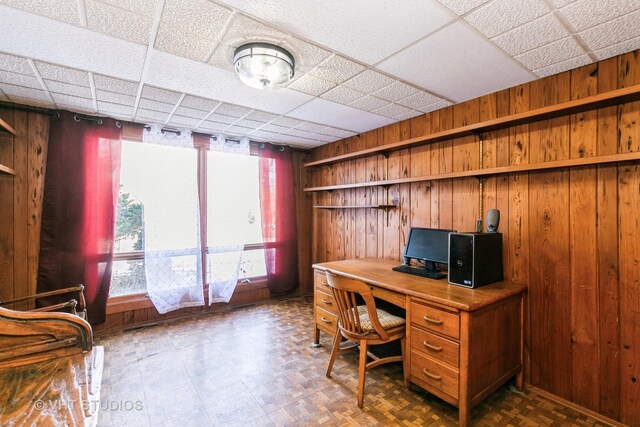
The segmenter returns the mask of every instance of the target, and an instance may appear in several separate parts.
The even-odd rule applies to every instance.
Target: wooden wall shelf
[[[15,136],[16,132],[15,129],[5,122],[4,120],[0,119],[0,132],[5,132]]]
[[[342,206],[334,205],[316,205],[312,207],[319,209],[368,209],[366,208],[375,209],[382,209],[384,210],[396,208],[398,207],[398,205],[392,204],[378,204],[374,205],[346,205]]]
[[[629,87],[562,103],[525,112],[506,116],[444,131],[417,137],[393,143],[345,154],[305,163],[304,167],[311,167],[330,164],[342,161],[352,160],[376,154],[386,154],[390,152],[451,139],[478,134],[483,132],[496,130],[553,118],[569,114],[573,114],[592,109],[605,107],[633,101],[640,100],[640,84]]]
[[[15,174],[15,170],[4,165],[0,164],[0,174],[16,175]]]
[[[640,160],[640,152],[632,152],[632,153],[587,157],[575,159],[552,161],[540,163],[489,168],[483,169],[421,176],[380,181],[313,187],[305,188],[304,192],[314,192],[378,186],[386,187],[398,184],[441,180],[448,179],[470,177],[480,177],[510,173],[527,172],[532,172],[551,169],[570,167],[588,166],[601,164]]]

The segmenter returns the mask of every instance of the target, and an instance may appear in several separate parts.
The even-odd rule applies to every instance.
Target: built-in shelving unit
[[[8,133],[15,136],[16,133],[14,128],[7,124],[4,120],[0,119],[0,132],[4,133]],[[4,174],[15,175],[15,170],[11,168],[0,163],[0,174]]]
[[[352,160],[376,154],[386,155],[390,152],[466,136],[476,135],[486,132],[539,121],[598,108],[606,107],[632,101],[640,100],[640,84],[583,98],[536,109],[521,113],[506,116],[444,131],[417,137],[393,143],[305,163],[305,167],[328,165],[338,162]]]
[[[482,177],[510,173],[527,172],[569,167],[585,166],[619,162],[640,160],[640,152],[632,152],[630,153],[588,157],[531,164],[516,165],[448,173],[437,174],[414,177],[357,183],[313,187],[305,188],[304,192],[311,192],[328,191],[376,186],[387,187],[392,185],[417,182],[433,181],[465,177]]]

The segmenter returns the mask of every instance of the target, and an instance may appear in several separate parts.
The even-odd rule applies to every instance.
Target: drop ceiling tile
[[[282,116],[272,121],[272,125],[273,124],[286,127],[291,128],[301,125],[303,122],[299,120],[288,117]]]
[[[338,129],[330,126],[325,127],[320,133],[338,138],[345,138],[356,135],[356,133],[342,129]]]
[[[27,59],[17,56],[0,53],[0,69],[6,71],[28,75],[34,75],[31,67]]]
[[[479,6],[489,1],[490,0],[438,0],[456,14],[462,15]]]
[[[277,137],[278,134],[276,133],[265,131],[261,129],[260,130],[256,130],[251,133],[250,137],[254,138],[252,137],[260,138],[264,140],[269,141],[276,137]]]
[[[323,93],[336,86],[334,83],[328,81],[314,76],[309,74],[306,74],[296,80],[288,86],[288,88],[311,95],[317,96]]]
[[[42,108],[57,109],[57,106],[52,102],[48,100],[37,100],[30,98],[22,98],[18,96],[11,96],[10,100],[15,103],[25,105],[33,106]]]
[[[163,89],[147,85],[144,85],[141,95],[141,97],[146,98],[151,100],[160,101],[166,103],[175,104],[180,98],[181,94],[179,93]]]
[[[348,87],[368,94],[381,89],[394,83],[396,80],[372,70],[365,70],[365,71],[346,81],[344,85]]]
[[[57,109],[65,110],[84,115],[96,115],[97,111],[95,108],[86,106],[80,105],[73,105],[69,104],[57,103]]]
[[[412,95],[417,93],[418,89],[401,82],[397,81],[393,83],[393,84],[373,93],[374,96],[378,98],[384,99],[388,101],[394,102]]]
[[[229,104],[223,103],[216,109],[216,113],[234,117],[239,118],[244,116],[252,110],[247,108],[236,105]]]
[[[365,96],[365,94],[349,88],[343,85],[340,85],[322,95],[323,98],[336,102],[347,105]]]
[[[358,100],[352,103],[350,106],[361,110],[367,111],[371,111],[382,107],[389,104],[389,102],[369,95]]]
[[[181,103],[181,106],[197,109],[208,112],[212,111],[215,108],[220,104],[218,101],[197,97],[190,95],[186,95]]]
[[[334,83],[339,84],[361,72],[365,69],[365,67],[355,62],[349,60],[338,55],[334,55],[327,60],[320,64],[309,73],[312,75]]]
[[[373,111],[374,113],[385,116],[394,118],[398,116],[406,114],[412,111],[411,109],[395,104],[389,104],[389,105]]]
[[[562,14],[578,33],[587,29],[625,15],[634,11],[640,9],[640,1],[602,0],[595,1],[591,0],[579,0],[569,4],[560,10]]]
[[[422,115],[423,113],[419,111],[412,110],[406,113],[402,114],[401,114],[395,117],[395,119],[399,120],[399,121],[408,119]]]
[[[307,72],[330,56],[331,52],[313,44],[304,41],[292,36],[289,36],[282,40],[282,47],[286,49],[294,56],[295,64],[295,74],[297,75],[302,74]]]
[[[77,2],[76,0],[58,0],[54,1],[40,0],[35,1],[31,0],[0,0],[0,3],[11,7],[24,10],[28,12],[56,20],[79,26],[81,25]]]
[[[216,121],[214,122],[230,124],[234,123],[239,119],[236,117],[229,116],[227,115],[219,114],[217,111],[207,117],[207,120]]]
[[[555,74],[572,69],[591,63],[592,61],[587,54],[580,56],[539,69],[533,71],[540,77],[544,77]]]
[[[584,54],[583,50],[575,41],[571,36],[563,39],[514,57],[519,61],[532,70],[543,68]]]
[[[276,133],[280,133],[288,131],[291,128],[289,127],[272,124],[268,124],[260,128],[263,130]]]
[[[355,132],[360,132],[383,126],[392,123],[393,121],[383,116],[371,113],[323,99],[316,98],[295,109],[288,113],[289,116],[303,120],[316,122],[351,130]]]
[[[496,0],[479,8],[464,18],[468,22],[484,35],[490,38],[495,37],[525,23],[533,20],[549,12],[549,10],[541,0]]]
[[[206,60],[211,50],[215,45],[215,39],[209,39],[194,36],[184,29],[168,25],[160,26],[155,42],[155,48],[175,55],[201,62]]]
[[[196,128],[201,121],[201,119],[199,119],[177,115],[173,114],[169,120],[169,124],[173,126],[191,128],[191,129]]]
[[[311,132],[318,133],[316,132],[321,132],[327,126],[319,124],[310,122],[305,122],[296,127],[296,129],[299,129]]]
[[[162,112],[150,110],[142,108],[138,108],[136,112],[136,119],[147,119],[152,121],[156,123],[161,122],[161,123],[165,122],[168,117],[168,114]]]
[[[194,109],[187,107],[181,106],[176,109],[177,110],[173,113],[180,116],[181,116],[193,118],[201,120],[208,114],[206,111],[198,110],[199,109]]]
[[[158,0],[98,0],[104,3],[107,3],[125,10],[144,16],[154,18],[158,4]]]
[[[68,83],[75,85],[90,87],[89,74],[85,71],[78,70],[36,61],[36,67],[41,77],[45,79]]]
[[[552,14],[548,14],[520,26],[506,33],[500,35],[492,39],[493,42],[511,55],[514,56],[539,47],[568,36],[570,35],[557,18]]]
[[[245,119],[249,119],[258,121],[266,123],[271,121],[277,118],[279,116],[278,115],[264,111],[254,110],[245,117]]]
[[[621,43],[628,40],[633,39],[640,36],[640,10],[636,11],[584,31],[579,34],[591,50],[600,50],[606,47]]]
[[[60,106],[69,106],[81,108],[87,111],[95,111],[93,100],[91,99],[84,98],[61,94],[55,93],[50,93],[55,103]]]
[[[638,37],[598,50],[593,52],[596,57],[600,60],[606,59],[611,57],[632,51],[640,48],[640,37]]]
[[[139,107],[144,109],[151,110],[158,112],[169,113],[173,110],[175,104],[170,104],[144,98],[140,98]]]
[[[373,64],[388,56],[451,21],[452,15],[439,3],[432,0],[388,0],[376,3],[376,7],[372,7],[369,0],[329,0],[313,3],[290,0],[269,1],[223,0],[223,2],[263,21],[270,22],[278,22],[278,27],[309,40],[314,40],[317,44],[342,53],[364,63]]]
[[[382,70],[444,97],[458,101],[470,99],[532,80],[535,76],[508,57],[494,45],[482,37],[462,22],[456,22],[424,39],[377,65]],[[469,64],[473,64],[473,72],[469,72]],[[421,70],[417,74],[414,70]]]
[[[218,132],[222,131],[230,125],[227,124],[208,120],[203,122],[199,128],[214,132]]]
[[[114,103],[104,102],[98,101],[97,103],[99,112],[107,114],[112,113],[130,117],[133,116],[133,107]]]
[[[233,125],[226,129],[225,132],[228,132],[236,134],[245,136],[252,132],[255,129],[239,126]]]
[[[264,125],[264,123],[257,121],[245,119],[241,119],[241,120],[235,123],[235,125],[254,129],[258,128]]]
[[[290,129],[284,133],[287,135],[298,136],[310,139],[315,139],[312,137],[316,134],[313,133],[298,129]]]
[[[440,98],[430,94],[422,91],[403,99],[397,101],[396,103],[412,109],[419,110],[423,107],[441,101]]]
[[[419,109],[418,110],[424,113],[435,111],[449,106],[453,104],[451,103],[443,100],[438,102]]]
[[[557,7],[560,8],[577,0],[552,0],[553,4]]]
[[[333,142],[339,139],[338,137],[331,136],[318,133],[314,133],[313,139],[326,143]]]
[[[25,74],[14,73],[6,71],[0,71],[0,81],[4,83],[31,88],[42,90],[43,88],[38,79],[34,76],[25,75]]]
[[[96,89],[96,96],[97,100],[105,102],[119,104],[129,106],[134,106],[136,100],[135,96],[124,95],[122,94]]]
[[[129,80],[137,80],[141,75],[147,47],[117,39],[107,35],[76,26],[30,14],[16,9],[0,6],[0,20],[3,26],[3,35],[0,39],[0,51],[27,57],[40,61],[55,64],[63,64],[68,67]]]
[[[119,79],[100,75],[94,75],[94,82],[96,89],[100,89],[111,92],[133,96],[136,96],[138,91],[139,83]]]
[[[79,86],[61,82],[49,80],[44,80],[45,83],[49,91],[53,92],[58,93],[86,98],[91,98],[93,97],[91,89],[89,87]]]
[[[225,27],[232,13],[230,9],[211,2],[206,0],[191,0],[187,2],[180,0],[167,0],[163,12],[160,28],[168,24],[176,28],[188,29],[189,32],[203,38],[215,39],[219,37],[222,31]]]
[[[47,91],[30,88],[8,84],[0,81],[0,89],[15,102],[15,98],[26,99],[31,99],[37,101],[52,102],[51,98]]]
[[[153,22],[153,18],[141,16],[107,4],[90,0],[86,2],[87,27],[92,30],[96,31],[124,40],[145,45],[149,42],[150,33]]]

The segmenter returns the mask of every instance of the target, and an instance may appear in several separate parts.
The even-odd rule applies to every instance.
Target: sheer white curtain
[[[160,127],[155,126],[144,132],[144,143],[158,145],[151,150],[149,146],[143,147],[148,157],[140,162],[141,181],[145,183],[145,195],[138,195],[144,205],[144,235],[145,271],[148,295],[159,313],[164,313],[186,307],[203,305],[201,247],[199,233],[199,212],[197,178],[197,152],[193,147],[191,135],[187,130],[180,133],[162,132]]]
[[[243,252],[244,245],[247,241],[247,236],[243,231],[252,214],[247,208],[247,199],[243,184],[249,178],[244,176],[241,168],[232,166],[244,157],[249,156],[249,139],[243,139],[238,142],[234,141],[227,141],[222,137],[217,137],[208,154],[207,176],[207,197],[208,201],[207,210],[207,239],[208,253],[207,258],[209,278],[209,304],[220,302],[229,302],[237,284]]]

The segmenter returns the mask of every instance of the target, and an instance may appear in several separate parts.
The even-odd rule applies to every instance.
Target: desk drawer
[[[447,363],[455,367],[459,367],[459,344],[413,326],[411,328],[411,349],[421,352],[434,358]]]
[[[315,289],[316,289],[331,295],[332,293],[330,286],[328,284],[325,273],[319,271],[315,271],[314,280],[315,285]]]
[[[320,290],[316,290],[315,296],[316,306],[334,314],[337,315],[337,307],[333,295],[325,293],[325,292]]]
[[[427,390],[431,387],[442,392],[455,399],[458,399],[459,373],[455,370],[442,363],[440,363],[417,352],[412,350],[410,355],[411,359],[411,380],[416,382],[419,385],[426,385]]]
[[[333,335],[337,329],[338,318],[336,314],[326,311],[321,308],[317,307],[315,309],[315,317],[316,323],[318,328],[323,330]]]
[[[457,314],[448,312],[440,309],[412,301],[411,304],[411,323],[415,325],[458,339],[460,332],[459,317]]]

